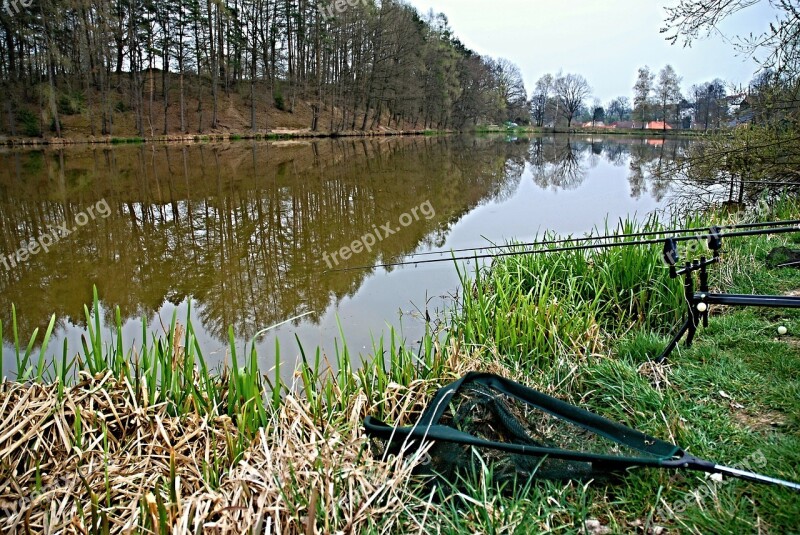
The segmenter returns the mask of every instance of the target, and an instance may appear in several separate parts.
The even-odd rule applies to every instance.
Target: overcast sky
[[[582,74],[587,78],[596,96],[604,103],[617,96],[631,96],[638,67],[648,64],[654,72],[670,62],[683,79],[683,88],[718,77],[728,81],[746,85],[758,67],[754,61],[736,55],[734,47],[719,36],[696,42],[689,49],[667,43],[659,32],[664,20],[664,6],[677,4],[675,0],[407,0],[424,15],[429,9],[446,14],[454,32],[468,47],[482,55],[507,58],[521,67],[529,95],[540,75],[561,70]],[[728,35],[758,33],[767,29],[774,16],[766,0],[729,18],[720,29]]]

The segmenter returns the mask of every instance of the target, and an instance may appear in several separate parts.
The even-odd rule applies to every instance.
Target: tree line
[[[537,80],[528,104],[532,121],[537,127],[572,126],[573,121],[597,123],[619,122],[626,126],[644,128],[656,121],[661,127],[708,130],[740,126],[745,124],[778,131],[797,127],[800,90],[800,0],[728,0],[721,2],[706,0],[680,0],[677,4],[666,9],[665,27],[661,31],[671,43],[688,45],[717,31],[717,24],[729,16],[760,3],[770,3],[775,17],[766,31],[745,36],[726,36],[741,55],[758,60],[761,68],[746,87],[715,78],[683,89],[682,79],[670,64],[656,72],[645,66],[638,69],[630,97],[620,96],[605,104],[591,97],[591,87],[584,77],[574,74],[546,74]]]
[[[589,82],[580,74],[562,72],[541,76],[529,97],[520,69],[510,61],[482,56],[467,48],[452,32],[445,14],[421,14],[402,0],[339,2],[331,0],[41,0],[26,2],[5,1],[0,9],[0,89],[6,97],[0,109],[0,132],[37,136],[49,131],[60,137],[65,116],[78,116],[80,121],[65,121],[91,135],[113,136],[123,130],[149,136],[231,129],[220,121],[224,111],[235,107],[241,118],[237,127],[257,132],[276,128],[274,110],[304,116],[305,128],[335,132],[385,128],[408,129],[465,129],[477,124],[511,122],[553,127],[619,122],[641,128],[654,121],[675,128],[717,129],[769,115],[769,109],[754,109],[796,78],[795,32],[798,22],[796,0],[762,0],[780,4],[785,15],[757,43],[770,49],[762,72],[746,89],[715,79],[682,90],[682,79],[670,64],[655,73],[647,65],[639,68],[631,94],[603,103],[592,97]],[[685,0],[671,12],[667,24],[679,35],[694,38],[707,21],[702,12],[724,17],[726,11],[702,0]],[[754,3],[750,0],[735,0],[729,3],[743,8]]]
[[[663,128],[700,129],[704,130],[726,128],[738,120],[739,111],[758,101],[758,94],[771,80],[772,73],[761,73],[745,88],[738,88],[718,78],[691,86],[685,92],[681,87],[682,79],[671,65],[667,65],[655,74],[648,66],[639,67],[631,97],[619,96],[604,104],[599,99],[591,97],[592,88],[583,76],[576,74],[545,74],[537,80],[528,104],[532,124],[538,127],[572,126],[574,121],[594,125],[617,123],[630,128],[644,128],[656,121]]]
[[[459,129],[480,122],[496,122],[526,118],[527,93],[519,70],[512,62],[480,56],[466,47],[452,32],[445,15],[423,14],[400,0],[347,2],[343,9],[331,9],[331,0],[40,0],[29,5],[6,2],[0,12],[0,88],[4,95],[2,129],[11,134],[36,135],[48,130],[60,137],[65,115],[82,115],[90,135],[113,135],[126,114],[133,116],[135,131],[141,136],[220,129],[220,104],[233,95],[243,104],[251,131],[268,130],[270,110],[293,112],[301,106],[311,111],[308,128],[336,131],[373,129],[377,127]]]

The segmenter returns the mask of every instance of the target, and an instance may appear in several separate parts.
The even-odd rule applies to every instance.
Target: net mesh
[[[498,443],[522,445],[597,454],[615,457],[658,457],[626,446],[584,428],[478,382],[465,382],[453,396],[438,423],[487,441]],[[451,482],[480,470],[484,466],[491,467],[492,478],[497,482],[528,480],[605,480],[616,479],[618,474],[602,463],[556,459],[552,457],[511,453],[492,448],[441,441],[435,441],[428,452],[429,459],[418,468],[419,474],[441,477]]]

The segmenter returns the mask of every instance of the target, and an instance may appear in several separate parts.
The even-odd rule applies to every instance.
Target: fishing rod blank
[[[367,270],[379,267],[383,268],[431,264],[455,261],[467,261],[499,258],[513,256],[563,252],[574,252],[632,246],[659,245],[664,243],[664,239],[648,239],[622,242],[582,245],[520,251],[513,251],[500,253],[446,258],[388,263],[369,266],[359,266],[325,271],[329,273],[334,273]],[[791,227],[773,228],[766,230],[754,230],[738,231],[721,234],[699,234],[688,236],[679,236],[672,238],[675,242],[693,241],[706,239],[712,236],[719,238],[725,238],[764,235],[773,235],[800,232],[800,224]],[[524,247],[523,244],[516,247]]]
[[[413,258],[427,256],[442,255],[454,253],[495,250],[516,247],[530,247],[546,245],[558,245],[570,243],[576,243],[588,241],[604,241],[612,239],[635,238],[653,236],[668,236],[690,232],[697,232],[699,228],[687,228],[685,229],[674,229],[659,231],[655,231],[632,233],[614,234],[594,237],[588,236],[581,238],[567,238],[556,240],[537,241],[525,243],[498,245],[482,247],[468,248],[434,251],[408,255],[407,258]],[[736,228],[748,229],[757,228],[766,228],[782,226],[796,225],[800,224],[800,220],[788,220],[760,223],[750,223],[733,225]]]
[[[713,182],[713,179],[705,179],[705,183],[702,179],[672,178],[661,178],[653,177],[653,181],[658,182],[663,182],[678,183],[698,186],[720,186],[726,188],[730,187],[731,182]],[[734,180],[733,183],[736,187],[741,184],[750,185],[778,186],[795,187],[800,187],[800,183],[796,182],[772,181],[748,181]]]

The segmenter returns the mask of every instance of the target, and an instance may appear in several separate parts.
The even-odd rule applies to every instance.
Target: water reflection
[[[258,329],[310,310],[325,310],[331,303],[355,292],[369,275],[367,270],[320,276],[327,269],[321,254],[340,250],[382,223],[395,221],[413,207],[430,200],[437,213],[431,220],[422,218],[364,253],[342,263],[341,267],[391,261],[412,252],[422,244],[441,245],[451,224],[484,200],[513,192],[521,176],[525,144],[498,144],[488,139],[416,139],[374,140],[211,146],[150,146],[5,153],[0,158],[0,250],[11,253],[23,242],[74,216],[99,199],[107,200],[113,215],[79,231],[52,249],[11,271],[0,270],[0,310],[9,310],[12,302],[22,309],[20,328],[25,333],[45,323],[52,312],[82,326],[83,304],[90,299],[92,283],[100,287],[102,300],[120,305],[123,318],[149,317],[166,301],[177,305],[190,295],[203,304],[201,314],[205,328],[221,339],[231,324],[244,336],[252,336]]]
[[[192,299],[201,305],[198,311],[204,331],[222,341],[230,324],[245,339],[264,327],[310,311],[324,311],[352,296],[376,273],[374,269],[329,273],[322,254],[336,252],[385,223],[395,224],[403,214],[429,200],[436,212],[432,219],[421,218],[338,266],[344,268],[396,261],[420,249],[443,248],[454,226],[479,206],[514,199],[527,172],[539,189],[576,191],[594,168],[604,163],[622,169],[627,166],[631,193],[635,199],[649,192],[659,200],[668,192],[668,182],[655,182],[649,169],[685,150],[686,143],[651,144],[641,139],[582,138],[422,137],[408,138],[242,143],[220,145],[89,147],[49,150],[0,152],[0,252],[5,255],[104,198],[113,214],[93,222],[54,246],[50,254],[40,254],[13,270],[0,269],[0,317],[6,318],[13,302],[18,306],[21,333],[44,327],[53,312],[63,322],[84,326],[83,305],[91,301],[92,285],[97,285],[104,302],[120,307],[123,320],[154,317],[167,303],[177,306]]]
[[[574,190],[585,180],[587,171],[587,153],[591,148],[591,143],[582,142],[566,137],[558,137],[560,138],[534,139],[530,146],[528,160],[533,168],[533,181],[542,188]]]
[[[636,199],[648,193],[660,201],[669,193],[669,180],[659,180],[655,178],[654,168],[685,154],[688,149],[690,142],[686,140],[669,140],[632,137],[600,137],[578,138],[566,136],[557,136],[546,138],[534,138],[530,143],[527,159],[532,168],[534,183],[543,188],[574,190],[581,186],[591,170],[603,161],[617,167],[629,167],[628,179],[631,186],[631,195]]]

